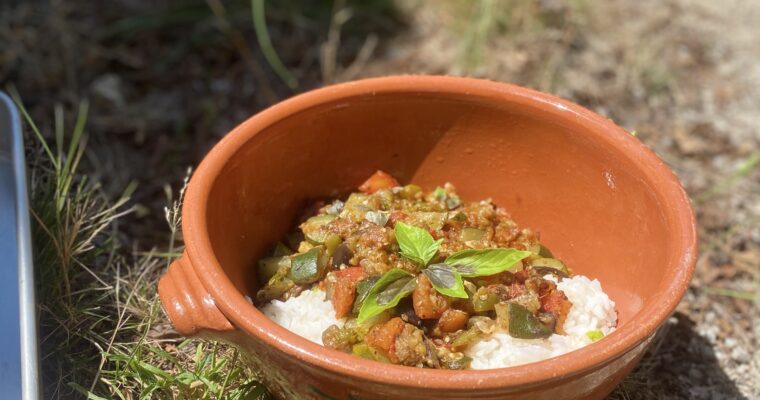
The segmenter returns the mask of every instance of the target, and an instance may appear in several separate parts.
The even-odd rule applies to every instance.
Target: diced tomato
[[[390,175],[382,171],[378,170],[363,183],[359,186],[359,190],[366,193],[373,193],[381,189],[387,189],[398,186],[400,185],[397,180]]]
[[[441,316],[438,322],[438,326],[441,331],[445,333],[455,332],[465,327],[467,323],[469,315],[464,311],[453,309],[447,309]]]
[[[384,351],[389,354],[394,345],[396,338],[400,335],[404,328],[405,324],[401,318],[395,317],[383,324],[379,324],[372,327],[366,336],[365,341],[368,345]]]
[[[355,297],[356,287],[357,282],[365,276],[362,268],[357,266],[348,268],[334,272],[335,277],[335,281],[328,293],[330,294],[330,299],[336,314],[336,318],[343,318],[351,311]]]
[[[407,216],[404,212],[396,210],[391,212],[388,222],[389,222],[390,226],[395,226],[395,223],[400,220],[403,221]]]
[[[413,308],[418,317],[422,319],[435,319],[440,318],[443,313],[450,307],[451,300],[447,297],[438,293],[432,286],[429,280],[424,274],[420,274],[417,279],[418,285],[413,294]]]
[[[563,324],[572,306],[572,304],[561,290],[553,290],[547,295],[541,298],[542,306],[542,310],[552,314],[556,317],[557,321],[555,329],[557,333],[564,334]]]
[[[509,297],[510,299],[518,297],[526,292],[527,288],[523,284],[515,282],[509,286]]]
[[[349,281],[355,284],[357,282],[365,277],[362,267],[358,266],[354,266],[339,270],[334,272],[339,281],[344,280]]]

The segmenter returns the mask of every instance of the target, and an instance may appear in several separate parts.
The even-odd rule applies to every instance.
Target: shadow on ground
[[[695,322],[686,315],[677,311],[661,329],[652,345],[638,367],[634,371],[607,399],[747,399],[722,369],[710,343],[695,330]]]

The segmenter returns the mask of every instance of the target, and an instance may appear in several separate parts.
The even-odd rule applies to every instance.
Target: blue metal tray
[[[0,386],[2,399],[15,399],[34,400],[39,399],[39,374],[36,305],[34,293],[34,274],[32,266],[31,237],[23,142],[19,116],[14,104],[8,96],[0,91],[0,360]]]

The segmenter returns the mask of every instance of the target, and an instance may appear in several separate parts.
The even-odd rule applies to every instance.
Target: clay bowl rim
[[[694,270],[697,245],[695,222],[689,199],[675,176],[653,152],[629,133],[608,120],[580,106],[550,95],[513,85],[480,79],[440,76],[391,76],[344,83],[307,92],[278,103],[248,119],[230,132],[204,158],[190,181],[183,206],[183,231],[187,252],[194,270],[219,309],[237,328],[298,361],[313,365],[344,377],[355,377],[381,384],[423,389],[468,390],[486,390],[507,387],[536,385],[577,376],[610,363],[647,339],[673,311],[685,293]],[[606,146],[614,147],[636,161],[644,175],[652,174],[656,193],[665,208],[666,223],[674,224],[673,246],[681,250],[681,259],[666,266],[674,269],[671,282],[660,293],[661,301],[654,301],[637,313],[632,319],[602,340],[567,354],[531,364],[500,369],[455,371],[424,369],[378,363],[326,348],[301,337],[276,324],[247,302],[226,275],[214,255],[206,224],[206,207],[210,191],[228,159],[249,140],[262,130],[297,113],[319,105],[379,93],[406,93],[449,94],[479,98],[495,102],[514,103],[534,108],[540,113],[552,113],[581,127],[596,141]]]

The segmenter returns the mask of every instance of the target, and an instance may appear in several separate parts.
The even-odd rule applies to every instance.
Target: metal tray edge
[[[38,349],[37,318],[31,238],[31,231],[26,170],[23,139],[19,114],[13,101],[4,93],[0,91],[0,102],[3,106],[8,108],[11,120],[11,151],[16,189],[16,226],[18,254],[20,346],[21,356],[22,398],[26,400],[36,400],[40,398],[39,364]]]

